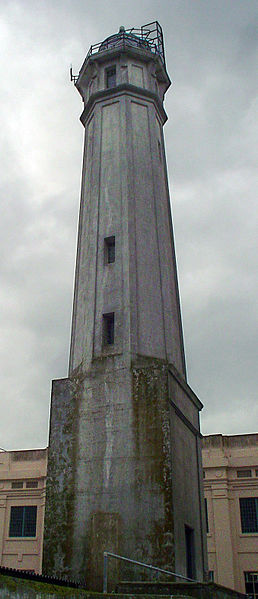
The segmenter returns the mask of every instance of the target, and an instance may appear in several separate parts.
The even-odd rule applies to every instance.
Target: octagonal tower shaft
[[[93,360],[104,355],[121,355],[127,364],[136,359],[137,355],[159,358],[174,364],[181,374],[185,377],[185,367],[175,257],[172,230],[163,135],[163,125],[167,118],[163,106],[163,96],[170,82],[161,58],[154,54],[145,46],[136,47],[133,36],[125,37],[123,48],[116,46],[113,35],[106,50],[104,41],[99,51],[88,57],[80,72],[76,85],[82,96],[85,106],[81,119],[85,128],[85,142],[74,305],[69,374],[79,367],[83,372],[88,370]],[[111,345],[105,342],[105,314],[114,314],[114,341]],[[114,244],[115,257],[113,263],[108,261],[107,253],[110,242]]]
[[[81,119],[85,129],[85,139],[69,373],[68,379],[53,381],[51,408],[43,566],[45,572],[86,582],[89,589],[102,590],[103,552],[108,551],[202,580],[206,562],[204,543],[204,520],[199,421],[200,402],[186,382],[180,310],[162,127],[167,119],[163,106],[163,97],[170,84],[161,52],[132,33],[121,32],[101,43],[85,60],[76,83],[84,102]],[[133,569],[123,573],[117,565],[108,572],[112,590],[120,577],[134,577]]]

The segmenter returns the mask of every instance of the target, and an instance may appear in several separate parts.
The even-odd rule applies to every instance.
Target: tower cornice
[[[99,101],[111,98],[119,97],[123,94],[132,95],[136,96],[138,98],[143,97],[148,99],[154,102],[158,111],[161,121],[162,125],[164,125],[168,118],[161,101],[158,96],[154,93],[146,89],[127,83],[122,83],[124,84],[117,85],[115,89],[113,88],[101,90],[96,92],[91,95],[81,115],[80,120],[84,125],[95,103]]]
[[[176,380],[178,384],[187,396],[188,398],[198,410],[199,411],[203,410],[203,405],[202,403],[192,389],[188,384],[174,365],[170,363],[168,369],[171,376]]]

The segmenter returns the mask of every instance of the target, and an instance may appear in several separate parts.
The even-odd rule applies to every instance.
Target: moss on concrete
[[[0,597],[29,597],[39,599],[49,596],[55,598],[61,597],[74,599],[86,597],[87,595],[86,591],[67,587],[59,586],[52,584],[37,581],[11,577],[0,574]],[[5,595],[2,595],[4,591]]]
[[[133,399],[134,427],[136,456],[141,468],[141,478],[140,493],[143,485],[147,497],[148,492],[153,493],[154,488],[159,499],[159,503],[162,507],[160,513],[153,517],[152,528],[148,536],[151,549],[151,555],[145,555],[145,561],[149,562],[168,570],[174,569],[174,530],[172,504],[172,484],[169,410],[167,366],[163,361],[155,359],[142,359],[143,364],[133,366]]]
[[[67,587],[63,587],[48,583],[11,577],[0,574],[0,599],[59,599],[59,597],[63,597],[65,599],[81,599],[85,598],[90,599],[136,599],[135,595],[115,594],[107,594],[88,592],[82,589],[74,589]],[[143,594],[140,599],[155,599],[155,596]],[[177,595],[177,599],[191,599],[184,595]],[[159,599],[165,599],[165,596],[159,596]],[[173,599],[173,595],[169,598]]]
[[[79,384],[77,380],[65,379],[53,382],[52,402],[51,406],[50,441],[48,463],[46,498],[45,526],[43,556],[43,572],[53,575],[68,577],[72,577],[71,569],[72,542],[73,538],[74,498],[74,470],[73,465],[75,461],[77,420],[77,396]]]

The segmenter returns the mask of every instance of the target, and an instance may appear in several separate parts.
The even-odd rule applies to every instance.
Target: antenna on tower
[[[78,75],[74,75],[73,72],[72,67],[72,63],[70,66],[70,81],[74,83],[76,83],[77,79],[78,79]]]

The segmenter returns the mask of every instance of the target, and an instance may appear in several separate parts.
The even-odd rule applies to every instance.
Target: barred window
[[[10,520],[9,531],[9,537],[35,537],[36,535],[37,506],[11,506]]]
[[[248,597],[248,599],[258,599],[258,572],[246,572],[244,573],[245,577],[245,590]]]
[[[31,481],[27,481],[26,484],[26,488],[38,488],[38,481],[33,481],[33,480]]]
[[[258,533],[258,497],[253,497],[249,498],[239,498],[240,506],[241,523],[242,529],[242,533]]]
[[[237,478],[250,478],[252,476],[251,469],[244,469],[240,470],[237,470]]]
[[[13,483],[12,481],[11,488],[14,489],[22,489],[23,487],[23,482],[21,481],[14,481]]]

